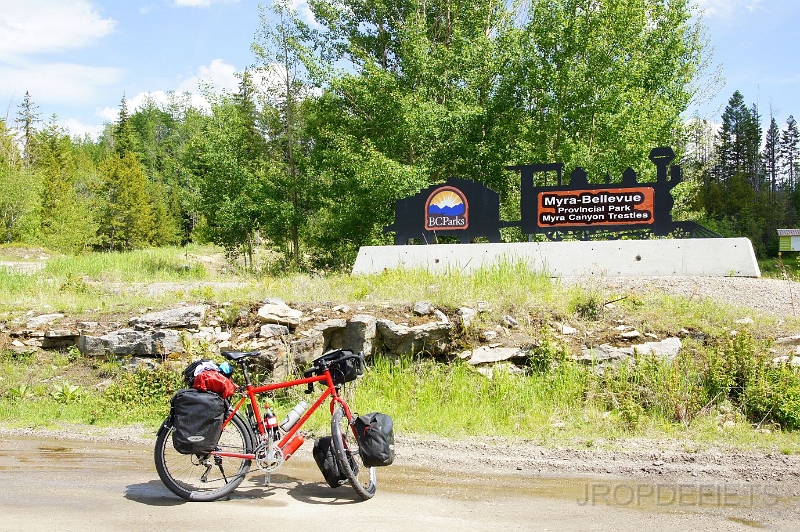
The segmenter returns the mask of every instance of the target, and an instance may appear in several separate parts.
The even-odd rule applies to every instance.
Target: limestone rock
[[[464,359],[468,359],[469,364],[474,366],[482,364],[500,362],[527,355],[524,351],[518,348],[508,348],[500,347],[494,348],[483,346],[468,352],[469,356],[464,356],[464,352],[458,356]]]
[[[342,349],[344,345],[345,330],[347,325],[347,320],[340,318],[335,319],[329,319],[319,324],[315,325],[313,329],[323,333],[324,350],[337,349]]]
[[[149,313],[139,317],[134,317],[129,320],[129,325],[138,330],[148,330],[182,328],[199,328],[202,324],[204,318],[208,307],[205,305],[195,305],[157,312]]]
[[[431,314],[434,309],[433,305],[429,302],[418,302],[414,304],[412,311],[415,314],[421,316],[426,316]]]
[[[364,314],[360,314],[352,317],[347,323],[344,334],[344,343],[343,348],[350,350],[355,353],[363,352],[366,358],[370,356],[374,353],[374,345],[377,332],[377,319],[373,316]]]
[[[561,323],[554,323],[553,325],[556,331],[563,335],[573,335],[577,333],[577,329]]]
[[[384,344],[389,351],[396,354],[403,354],[425,352],[433,354],[441,354],[445,351],[449,342],[450,323],[436,322],[411,327],[397,324],[387,319],[379,319],[376,325],[377,330]]]
[[[284,325],[272,324],[266,324],[261,326],[258,336],[265,339],[277,337],[281,337],[288,336],[290,331],[288,327]]]
[[[312,330],[308,336],[290,342],[290,354],[294,363],[301,366],[305,365],[324,354],[324,337],[322,332]]]
[[[583,346],[581,355],[573,358],[576,362],[589,364],[616,363],[631,357],[635,354],[644,355],[651,355],[661,359],[672,361],[677,355],[681,347],[681,343],[680,339],[672,337],[658,342],[648,342],[623,348],[614,347],[608,344],[604,344],[590,348]]]
[[[124,329],[99,337],[81,335],[77,342],[77,346],[84,355],[91,356],[103,355],[107,353],[118,355],[161,356],[171,353],[182,353],[183,349],[178,332],[167,329],[151,331],[139,331],[131,329]]]
[[[294,309],[285,304],[277,304],[267,303],[259,309],[257,316],[258,320],[262,323],[270,323],[288,326],[289,327],[297,327],[300,323],[302,315],[302,311]]]
[[[477,315],[478,311],[472,308],[468,307],[459,307],[457,310],[457,314],[459,317],[463,328],[469,328]]]
[[[64,317],[64,314],[56,313],[51,314],[47,314],[34,317],[29,319],[26,323],[26,327],[29,329],[36,329],[54,322]]]

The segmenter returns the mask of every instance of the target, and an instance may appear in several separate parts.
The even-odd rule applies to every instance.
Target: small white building
[[[800,229],[776,229],[779,237],[779,251],[783,252],[786,251],[800,251]]]

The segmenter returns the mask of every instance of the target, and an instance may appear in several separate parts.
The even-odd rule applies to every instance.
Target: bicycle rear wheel
[[[344,409],[338,405],[333,414],[331,430],[332,434],[332,442],[340,467],[347,477],[351,486],[364,501],[373,497],[377,489],[377,483],[376,468],[364,466],[359,451],[357,441],[348,419],[344,413]]]
[[[174,449],[171,436],[174,429],[168,417],[159,429],[154,452],[155,465],[159,476],[167,488],[181,498],[192,501],[211,501],[219,499],[231,493],[243,480],[251,465],[251,460],[238,458],[220,457],[207,454],[203,455],[193,455],[180,454]],[[252,440],[246,424],[238,415],[234,415],[223,431],[217,447],[220,450],[243,454],[252,453]]]

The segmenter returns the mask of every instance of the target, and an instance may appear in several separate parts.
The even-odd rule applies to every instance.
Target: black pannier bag
[[[356,418],[355,423],[361,457],[364,465],[371,467],[378,467],[392,465],[394,458],[394,446],[393,423],[392,419],[389,415],[373,412]]]
[[[203,454],[214,450],[221,436],[223,423],[228,409],[228,403],[217,394],[203,391],[192,388],[178,390],[171,400],[171,414],[174,430],[172,434],[173,446],[180,454]]]
[[[312,453],[314,458],[328,485],[333,488],[339,487],[347,478],[344,472],[341,468],[335,454],[335,450],[332,444],[332,436],[326,436],[317,439],[314,444]],[[358,464],[350,457],[348,457],[352,468],[357,475],[358,470]]]

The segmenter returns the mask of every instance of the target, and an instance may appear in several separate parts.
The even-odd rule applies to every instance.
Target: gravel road
[[[657,291],[694,300],[711,299],[728,305],[753,309],[761,313],[781,318],[800,317],[800,283],[786,280],[766,278],[718,277],[691,276],[687,277],[563,277],[559,282],[566,286],[577,285],[602,287],[608,290],[644,294]]]

